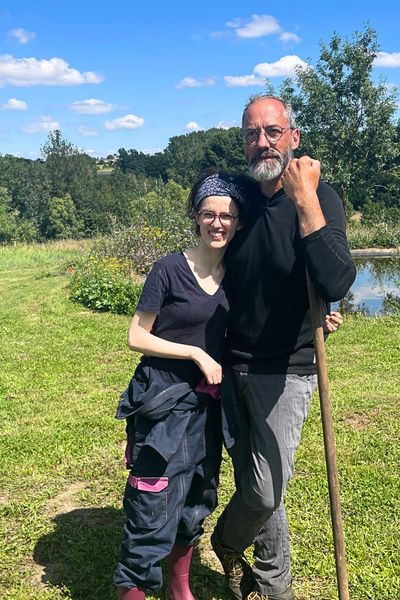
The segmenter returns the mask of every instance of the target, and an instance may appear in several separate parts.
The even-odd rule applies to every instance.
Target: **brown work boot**
[[[249,597],[248,595],[254,588],[254,579],[251,567],[243,555],[223,546],[219,541],[215,532],[211,536],[211,544],[214,551],[220,561],[224,571],[229,589],[237,600],[242,600]]]
[[[284,592],[278,594],[268,595],[263,595],[257,591],[253,591],[247,596],[247,600],[295,600],[295,596],[293,590],[291,586]]]

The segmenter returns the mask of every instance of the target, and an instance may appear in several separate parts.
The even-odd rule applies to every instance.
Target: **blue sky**
[[[320,41],[328,43],[334,31],[344,38],[364,29],[367,21],[377,32],[381,52],[374,67],[374,78],[383,75],[389,84],[400,88],[400,2],[393,0],[384,0],[368,5],[357,1],[274,3],[264,1],[206,0],[199,2],[134,1],[112,2],[86,0],[65,2],[33,0],[2,0],[0,4],[0,153],[37,158],[50,130],[59,128],[67,139],[79,148],[97,157],[115,153],[122,147],[151,153],[165,149],[171,137],[196,130],[239,125],[242,109],[250,95],[263,90],[263,82],[267,76],[276,88],[299,61],[315,64],[320,54]]]

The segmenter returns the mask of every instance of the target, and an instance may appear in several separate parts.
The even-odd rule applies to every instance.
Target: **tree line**
[[[9,155],[0,156],[0,242],[5,243],[17,240],[28,241],[92,236],[109,232],[117,225],[127,225],[140,210],[141,200],[148,194],[158,194],[164,208],[168,209],[168,191],[174,182],[174,192],[184,200],[190,187],[202,170],[212,166],[234,173],[247,172],[240,127],[227,129],[212,129],[172,137],[165,151],[149,155],[134,149],[119,149],[114,169],[110,175],[101,175],[93,158],[79,151],[57,130],[50,133],[38,160],[30,160]],[[384,79],[374,82],[372,78],[373,63],[379,49],[376,32],[367,25],[363,31],[354,33],[351,39],[334,34],[328,44],[321,43],[320,58],[314,66],[298,67],[294,76],[285,80],[278,91],[266,80],[264,92],[279,95],[293,104],[302,136],[300,153],[318,158],[322,164],[323,178],[335,188],[343,200],[347,213],[378,206],[400,211],[399,193],[400,165],[400,120],[397,116],[398,101],[397,90],[389,87]]]

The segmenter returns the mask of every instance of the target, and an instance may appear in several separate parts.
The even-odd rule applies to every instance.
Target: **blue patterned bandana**
[[[242,208],[245,204],[245,199],[242,190],[235,181],[235,177],[227,175],[213,174],[205,179],[201,184],[198,189],[193,202],[195,211],[197,211],[202,201],[209,196],[228,196],[235,200]]]

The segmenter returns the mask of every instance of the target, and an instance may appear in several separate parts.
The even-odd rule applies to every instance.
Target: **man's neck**
[[[259,182],[260,188],[264,196],[270,198],[272,197],[283,187],[281,182],[281,178],[279,177],[280,178],[274,180],[268,181],[261,181]]]

